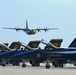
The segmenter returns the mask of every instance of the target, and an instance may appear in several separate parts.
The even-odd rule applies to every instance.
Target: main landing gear
[[[46,67],[45,65],[46,69],[49,69],[50,67],[50,63],[49,65],[50,61],[50,55],[51,54],[47,53],[46,65]]]
[[[46,59],[46,69],[49,69],[50,67],[49,61],[50,60]]]
[[[40,63],[33,60],[31,60],[30,63],[32,66],[36,66],[39,67],[40,65]]]
[[[2,66],[5,67],[6,65],[6,61],[4,60],[2,60]]]
[[[63,65],[64,67],[63,62],[56,60],[55,59],[52,63],[53,66],[56,67],[63,67]]]

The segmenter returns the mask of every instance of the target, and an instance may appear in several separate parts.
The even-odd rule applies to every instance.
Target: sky
[[[48,41],[48,42],[53,38],[63,38],[63,42],[61,46],[64,47],[68,47],[68,46],[76,36],[76,31],[75,33],[76,29],[76,0],[0,0],[0,43],[7,42],[12,43],[10,42],[17,41],[21,41],[25,43],[25,45],[26,43],[27,45],[30,40],[39,40],[43,39]],[[47,28],[45,27],[52,28],[59,28],[59,30],[51,30],[45,33],[46,32],[42,31],[34,35],[28,35],[24,32],[20,31],[21,32],[17,32],[13,30],[5,30],[1,27],[19,27],[23,28],[26,27],[26,20],[28,20],[28,25],[30,29],[35,28]]]

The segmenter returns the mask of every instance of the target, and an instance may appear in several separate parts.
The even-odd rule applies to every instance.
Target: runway
[[[41,64],[41,66],[39,67],[33,67],[29,64],[27,62],[27,64],[26,68],[22,68],[22,66],[13,66],[9,65],[4,67],[0,66],[0,75],[76,75],[76,67],[72,65],[68,64],[62,68],[57,68],[51,67],[50,69],[46,69],[45,66],[45,64]]]

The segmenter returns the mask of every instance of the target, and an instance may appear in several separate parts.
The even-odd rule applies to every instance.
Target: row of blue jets
[[[11,63],[13,65],[17,65],[17,67],[20,63],[21,62],[23,61],[21,60],[13,60],[15,59],[9,60],[11,56],[15,55],[13,54],[18,54],[19,53],[33,50],[38,50],[36,48],[40,49],[38,47],[41,42],[40,40],[33,40],[35,41],[31,41],[27,44],[29,45],[25,45],[24,43],[17,41],[19,42],[14,42],[8,47],[7,48],[8,44],[9,43],[6,43],[0,44],[0,48],[1,52],[0,50],[1,58],[0,56],[1,60],[0,59],[2,66],[5,66],[5,62],[4,64],[5,60],[7,63]],[[61,43],[63,40],[64,39],[52,39],[49,41],[55,45],[55,46],[60,47]],[[31,65],[33,66],[37,65],[33,63],[33,60],[30,60]],[[52,48],[53,47],[45,46],[45,50],[46,49]],[[20,49],[21,46],[25,47]],[[40,62],[41,62],[41,61],[40,60]]]
[[[67,61],[69,61],[74,64],[75,64],[76,58],[75,59],[76,55],[76,37],[72,42],[68,47],[69,48],[62,48],[60,47],[63,40],[64,39],[54,39],[50,40],[50,42],[48,43],[42,39],[43,40],[39,40],[31,41],[29,42],[28,45],[23,44],[25,43],[19,42],[19,46],[23,46],[25,48],[17,49],[19,48],[17,43],[15,47],[13,51],[9,46],[8,51],[4,52],[1,51],[0,56],[1,64],[2,66],[6,66],[6,63],[11,63],[13,65],[19,65],[21,61],[22,63],[22,67],[26,67],[25,60],[29,60],[31,65],[34,66],[39,66],[41,62],[47,61],[46,62],[46,66],[44,66],[48,69],[50,68],[50,64],[49,64],[51,60],[53,66],[56,67],[63,67],[66,62],[67,64]],[[40,43],[42,43],[46,45],[44,48],[45,49],[41,49],[40,47],[38,47]]]

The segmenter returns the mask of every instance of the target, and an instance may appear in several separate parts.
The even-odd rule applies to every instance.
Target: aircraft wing
[[[45,27],[47,28],[40,28],[34,29],[38,31],[44,30],[45,32],[49,30],[55,30],[60,28],[49,28]]]
[[[18,31],[21,30],[26,31],[26,29],[24,28],[13,28],[3,27],[3,29],[10,29]]]

